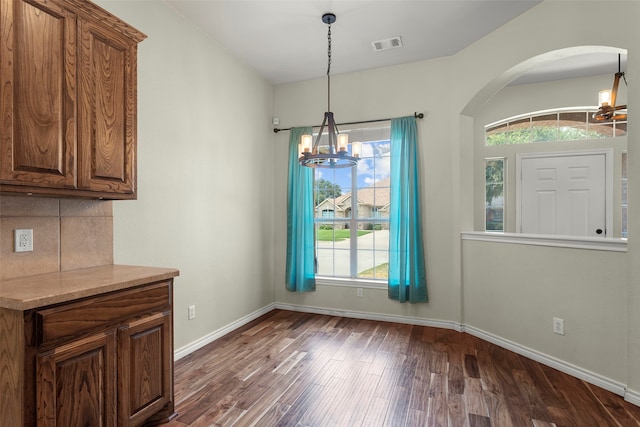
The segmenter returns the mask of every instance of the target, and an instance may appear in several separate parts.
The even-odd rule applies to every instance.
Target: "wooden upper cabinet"
[[[76,184],[75,174],[76,144],[77,135],[75,122],[76,108],[76,15],[71,11],[58,6],[54,3],[40,4],[19,0],[2,0],[0,15],[1,19],[1,53],[0,72],[2,92],[0,108],[1,113],[2,153],[0,176],[2,182],[58,188],[74,188]]]
[[[81,142],[78,165],[80,188],[89,190],[122,193],[135,193],[136,81],[135,69],[137,45],[114,31],[92,22],[82,21],[80,27],[79,95],[79,138]]]
[[[137,46],[146,36],[92,3],[84,0],[0,0],[0,81],[2,92],[0,99],[0,191],[4,193],[28,193],[44,195],[91,197],[113,199],[136,199],[136,170]]]

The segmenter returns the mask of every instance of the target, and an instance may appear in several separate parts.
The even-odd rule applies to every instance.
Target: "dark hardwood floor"
[[[444,329],[275,310],[176,362],[175,388],[178,416],[165,427],[200,426],[449,426],[453,427],[552,426],[640,426],[640,408],[626,402],[619,396],[467,334]]]

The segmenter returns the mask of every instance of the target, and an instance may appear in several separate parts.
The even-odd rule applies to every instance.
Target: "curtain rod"
[[[378,119],[363,121],[350,122],[340,123],[335,124],[340,126],[345,125],[361,124],[387,121],[391,120],[391,118],[388,118],[384,119]],[[287,131],[292,129],[292,127],[288,127],[290,128],[274,128],[274,133],[277,133],[281,131]],[[414,117],[420,119],[424,118],[424,114],[420,113],[414,112]],[[317,126],[311,126],[314,127],[320,127],[320,125],[315,125]]]

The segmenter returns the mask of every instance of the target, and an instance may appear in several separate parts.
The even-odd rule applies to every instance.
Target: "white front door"
[[[605,153],[562,155],[553,156],[545,155],[520,158],[520,232],[525,233],[601,237],[605,237],[607,232],[607,160]]]

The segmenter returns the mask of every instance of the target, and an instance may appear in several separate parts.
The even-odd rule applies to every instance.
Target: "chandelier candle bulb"
[[[352,145],[352,155],[353,157],[358,158],[360,157],[361,149],[361,143],[359,142],[353,142]]]
[[[303,135],[302,134],[300,146],[301,144],[301,154],[305,152],[310,153],[311,151],[313,142],[312,135]]]
[[[611,101],[611,90],[606,89],[608,90],[601,90],[598,95],[599,103],[598,103],[600,107],[610,105]]]
[[[348,143],[348,135],[346,134],[339,134],[338,137],[338,151],[342,152],[346,152],[347,151]]]

